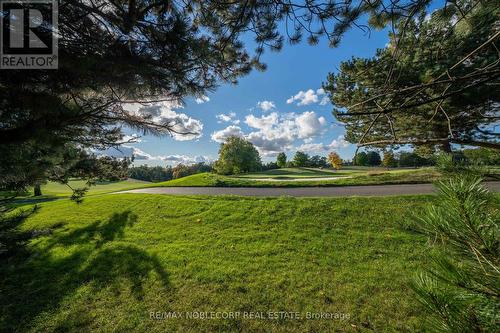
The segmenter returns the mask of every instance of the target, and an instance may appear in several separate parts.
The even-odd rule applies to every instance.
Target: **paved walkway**
[[[118,193],[135,193],[158,194],[181,195],[229,195],[252,196],[282,196],[305,197],[327,197],[350,196],[376,196],[401,195],[430,194],[434,192],[434,188],[432,184],[405,184],[403,185],[378,185],[356,186],[320,187],[304,187],[282,188],[260,188],[238,187],[159,187],[139,189],[123,191]],[[496,192],[500,192],[500,181],[495,182],[485,182],[486,186],[491,190]]]

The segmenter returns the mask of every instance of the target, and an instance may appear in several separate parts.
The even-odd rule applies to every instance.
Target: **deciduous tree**
[[[261,159],[257,150],[253,145],[253,144],[240,137],[232,136],[227,139],[225,143],[221,144],[219,151],[219,158],[214,164],[214,171],[220,174],[236,174],[260,170],[261,166]]]
[[[354,158],[354,164],[358,166],[367,166],[368,164],[368,162],[367,153],[363,151],[357,153]]]
[[[287,157],[285,153],[283,152],[282,152],[277,155],[277,162],[276,162],[278,167],[281,168],[285,168],[287,164]]]
[[[382,165],[389,168],[397,166],[397,160],[396,160],[392,151],[385,151],[383,156]]]
[[[328,156],[328,160],[332,167],[336,169],[340,169],[342,166],[342,160],[338,154],[339,153],[334,152],[330,152]]]
[[[367,165],[372,166],[379,166],[381,163],[381,159],[379,153],[375,151],[369,151],[367,154]]]
[[[303,167],[308,166],[309,159],[309,155],[301,151],[297,151],[294,156],[292,162],[294,167]]]

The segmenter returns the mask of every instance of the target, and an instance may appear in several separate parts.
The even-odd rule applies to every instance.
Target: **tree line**
[[[173,167],[171,166],[150,166],[146,165],[136,166],[129,168],[128,173],[129,177],[134,179],[146,181],[151,182],[159,182],[166,181],[183,177],[198,173],[208,172],[212,172],[212,166],[208,164],[202,162],[189,165],[183,164],[179,164]]]

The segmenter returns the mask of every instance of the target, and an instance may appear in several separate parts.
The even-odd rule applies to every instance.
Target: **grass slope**
[[[295,182],[291,181],[271,181],[245,179],[245,177],[255,178],[255,174],[252,176],[247,175],[239,176],[223,176],[210,173],[201,173],[169,181],[151,184],[146,185],[153,187],[161,186],[172,187],[182,186],[209,187],[213,186],[230,187],[292,187],[315,186],[333,186],[356,185],[393,184],[428,183],[437,180],[439,176],[438,172],[431,168],[423,168],[419,169],[409,169],[386,171],[366,171],[360,172],[344,171],[343,177],[348,175],[351,177],[332,180],[304,180]],[[272,178],[267,176],[262,176],[259,178]],[[289,173],[287,177],[293,177]],[[280,176],[275,175],[275,178]]]
[[[87,195],[102,194],[107,193],[134,188],[150,183],[133,179],[128,179],[128,180],[112,182],[99,182],[89,188]],[[72,193],[71,189],[67,186],[59,183],[53,182],[49,182],[42,186],[42,194],[49,196],[70,196]],[[69,182],[70,186],[74,188],[80,188],[85,187],[85,182],[80,180],[73,180]]]
[[[173,197],[161,195],[121,194],[89,197],[80,206],[66,200],[43,203],[40,210],[29,218],[19,227],[23,230],[37,230],[41,236],[27,244],[27,258],[20,254],[7,261],[0,261],[0,331],[65,332],[99,331],[188,332],[334,332],[389,332],[416,331],[424,318],[408,286],[410,279],[420,266],[426,249],[425,239],[400,227],[407,216],[433,198],[425,196],[409,197],[319,199],[214,197]],[[243,312],[274,311],[321,312],[344,313],[344,319],[292,320],[226,319],[196,320],[183,318],[159,320],[150,319],[150,311],[239,311]]]
[[[234,177],[241,178],[262,178],[281,179],[314,178],[335,177],[346,176],[350,176],[357,173],[362,173],[364,170],[350,169],[337,170],[329,169],[305,168],[283,168],[279,169],[276,169],[253,173],[249,173],[236,176]]]
[[[18,202],[33,202],[33,203],[50,200],[72,196],[72,190],[66,185],[55,182],[48,182],[41,186],[42,196],[36,197],[33,196],[33,190],[31,189],[25,193],[20,193],[0,192],[0,199],[4,197],[10,197],[14,195],[17,195]],[[109,182],[100,182],[90,187],[86,195],[87,196],[98,195],[148,186],[149,182],[132,179],[128,179],[123,181]],[[69,185],[73,188],[82,188],[86,186],[85,181],[79,180],[70,180]]]

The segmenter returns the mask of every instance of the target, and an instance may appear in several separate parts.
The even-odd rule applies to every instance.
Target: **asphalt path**
[[[269,187],[265,188],[247,187],[155,187],[123,191],[115,193],[135,193],[156,194],[179,195],[224,195],[255,196],[272,197],[281,196],[304,197],[328,197],[351,196],[378,196],[401,195],[433,194],[435,190],[432,184],[402,184],[400,185],[374,185],[352,186],[324,187],[293,187],[285,188]],[[494,182],[486,182],[485,184],[488,189],[495,192],[500,192],[500,181]]]

